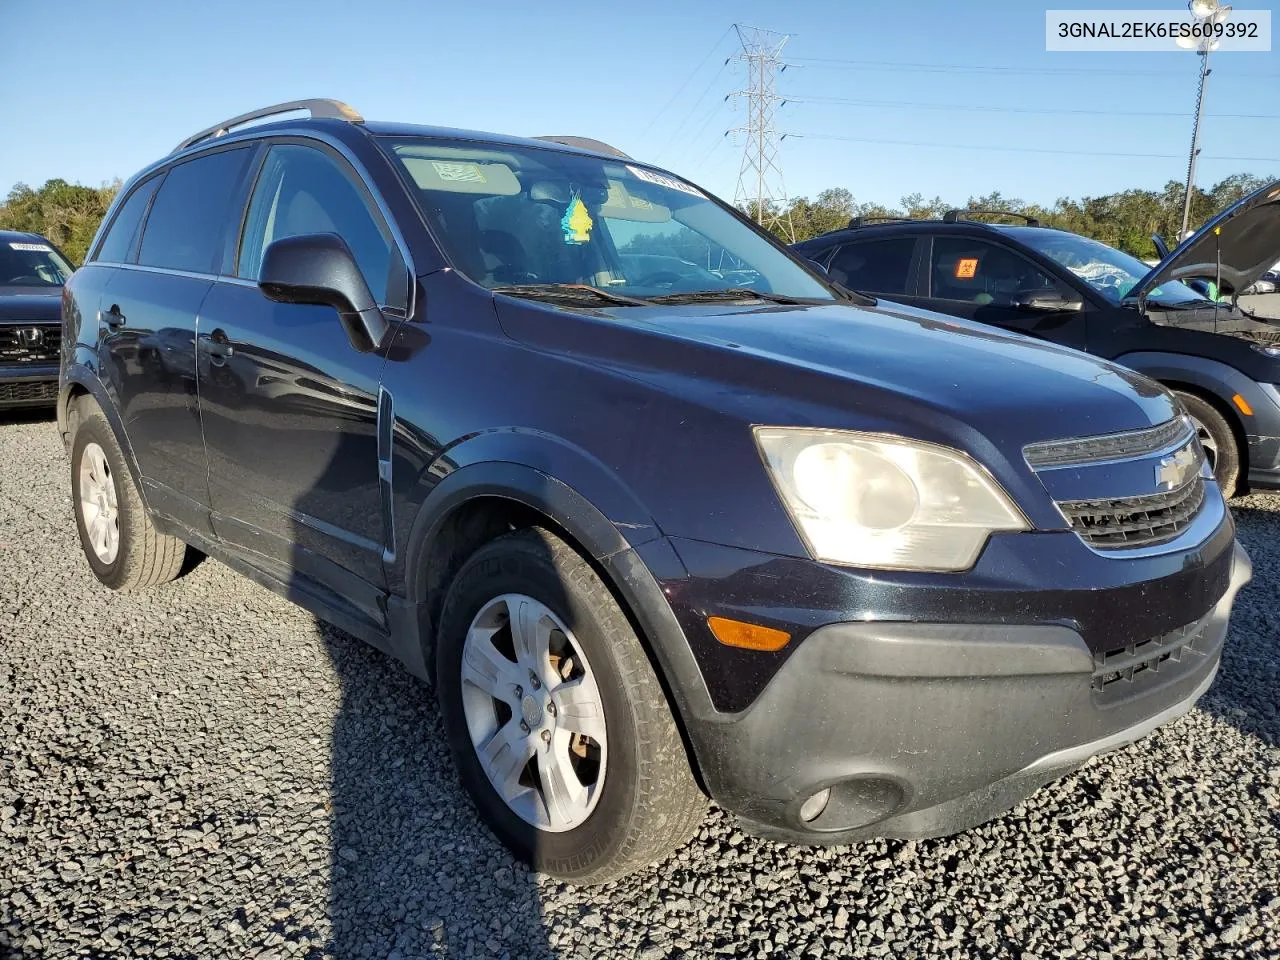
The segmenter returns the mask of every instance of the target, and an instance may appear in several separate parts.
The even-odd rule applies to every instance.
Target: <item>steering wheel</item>
[[[11,285],[20,285],[25,281],[32,285],[45,285],[46,281],[39,277],[34,275],[18,275],[20,276],[12,277],[6,282]]]
[[[637,285],[642,286],[673,286],[681,282],[684,278],[679,274],[673,271],[657,271],[641,278],[637,281]]]

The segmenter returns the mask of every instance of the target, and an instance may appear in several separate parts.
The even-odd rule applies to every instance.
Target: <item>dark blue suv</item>
[[[74,510],[89,568],[108,587],[133,590],[176,578],[190,548],[212,556],[392,655],[434,685],[460,777],[489,826],[536,867],[579,882],[602,882],[666,854],[697,830],[710,796],[754,830],[803,843],[947,834],[1001,813],[1040,785],[1186,711],[1214,680],[1234,597],[1251,569],[1187,417],[1153,380],[1071,350],[846,293],[695,184],[575,136],[528,139],[364,121],[345,104],[307,100],[245,115],[195,135],[124,188],[65,296],[59,425],[68,442]],[[309,118],[269,121],[286,109]]]

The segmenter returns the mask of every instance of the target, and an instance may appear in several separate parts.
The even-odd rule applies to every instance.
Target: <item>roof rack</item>
[[[968,220],[974,215],[1010,217],[1023,220],[1027,226],[1040,226],[1041,222],[1038,218],[1010,211],[988,210],[968,210],[951,209],[944,214],[943,221],[947,223],[956,223],[963,219]]]
[[[539,136],[532,138],[541,141],[550,142],[606,154],[629,160],[632,159],[628,154],[613,146],[596,139],[578,136],[566,135],[562,136]]]
[[[340,101],[329,99],[304,99],[272,105],[237,116],[205,129],[182,141],[171,153],[177,153],[203,140],[216,138],[225,135],[234,128],[250,122],[279,114],[302,110],[307,110],[312,118],[333,118],[358,123],[364,119],[354,108]]]
[[[856,216],[849,221],[848,225],[848,229],[854,229],[875,222],[908,222],[911,218],[896,216]]]

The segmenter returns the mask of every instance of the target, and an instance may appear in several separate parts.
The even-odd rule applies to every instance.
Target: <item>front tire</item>
[[[1194,394],[1176,390],[1175,394],[1190,416],[1217,482],[1224,496],[1230,498],[1237,492],[1241,462],[1241,454],[1235,434],[1230,424],[1214,405]]]
[[[486,823],[517,856],[544,873],[580,884],[605,883],[667,856],[692,835],[705,817],[706,800],[693,779],[681,737],[658,679],[628,619],[594,571],[567,543],[546,530],[532,529],[505,535],[480,548],[462,567],[451,586],[442,611],[437,652],[437,688],[444,724],[461,779]]]
[[[81,400],[70,411],[72,501],[81,542],[87,561],[98,580],[111,589],[125,591],[151,587],[173,580],[182,572],[187,546],[180,540],[157,532],[133,482],[115,435],[102,412],[89,401]]]

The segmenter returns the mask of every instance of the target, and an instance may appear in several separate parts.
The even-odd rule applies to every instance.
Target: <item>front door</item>
[[[264,249],[275,239],[332,232],[347,241],[376,300],[386,305],[389,276],[401,261],[361,182],[341,158],[319,146],[279,142],[268,151],[249,204],[234,277],[216,282],[201,311],[197,363],[214,530],[224,541],[258,556],[279,575],[322,584],[375,620],[380,619],[378,599],[385,584],[381,558],[386,541],[378,475],[377,437],[379,385],[384,356],[354,350],[333,307],[276,303],[267,299],[255,284]]]
[[[1078,300],[1079,296],[1019,253],[1002,244],[970,235],[940,235],[932,237],[932,248],[927,260],[928,306],[932,309],[1080,349],[1086,348],[1086,320],[1083,311],[1050,311],[1029,309],[1023,304],[1038,297],[1058,297]]]

